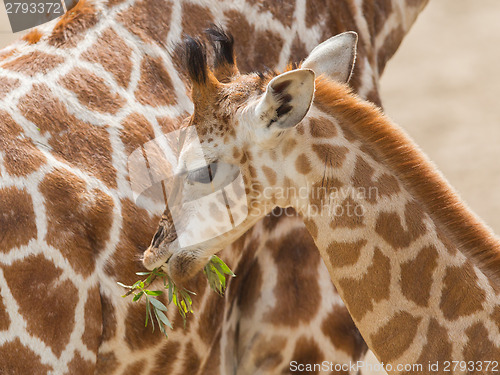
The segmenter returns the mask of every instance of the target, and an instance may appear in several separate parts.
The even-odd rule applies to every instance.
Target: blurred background
[[[419,18],[394,58],[389,62],[381,82],[381,93],[386,113],[407,131],[436,164],[473,210],[500,235],[500,32],[500,0],[483,0],[479,2],[470,0],[430,0],[429,4]],[[0,49],[19,36],[11,33],[4,6],[0,4]]]

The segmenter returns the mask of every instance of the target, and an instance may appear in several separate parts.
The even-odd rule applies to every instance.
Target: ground
[[[496,0],[484,0],[480,2],[448,0],[432,0],[421,16],[393,60],[389,63],[381,83],[382,97],[387,114],[406,130],[437,165],[473,210],[500,235],[500,229],[500,175],[500,107],[499,103],[500,93],[500,25],[498,21],[500,14],[500,2]],[[0,4],[0,48],[16,37],[10,32],[4,6]]]

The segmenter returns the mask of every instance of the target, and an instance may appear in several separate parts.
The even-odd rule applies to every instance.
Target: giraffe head
[[[286,150],[286,145],[301,147],[297,127],[308,113],[313,102],[316,74],[344,84],[350,80],[356,53],[357,34],[353,32],[344,33],[330,39],[315,48],[298,69],[291,69],[281,74],[272,72],[243,74],[238,73],[232,48],[233,39],[218,28],[209,31],[215,51],[214,69],[209,68],[204,44],[198,39],[188,38],[185,43],[185,60],[192,83],[193,114],[186,120],[188,124],[183,133],[183,143],[175,170],[176,178],[169,190],[168,207],[150,246],[144,254],[143,263],[148,269],[163,266],[175,281],[182,282],[200,270],[212,255],[235,240],[276,206],[291,206],[290,197],[283,193],[283,186],[288,186],[296,174],[297,163],[288,161],[285,154],[275,152],[278,148]]]

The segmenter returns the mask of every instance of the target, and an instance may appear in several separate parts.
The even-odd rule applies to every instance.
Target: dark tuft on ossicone
[[[187,67],[189,75],[192,81],[200,84],[204,84],[206,82],[208,73],[206,50],[204,43],[198,38],[194,38],[187,36],[184,42],[185,59],[185,63]]]
[[[233,36],[225,31],[222,27],[212,24],[210,28],[204,31],[208,36],[211,43],[214,49],[215,53],[215,59],[214,63],[216,68],[219,66],[226,64],[233,65],[235,64],[234,51],[234,40]]]

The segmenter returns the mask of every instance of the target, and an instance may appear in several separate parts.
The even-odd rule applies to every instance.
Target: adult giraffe
[[[338,297],[323,300],[325,319],[310,320],[310,311],[299,306],[297,300],[309,291],[319,297],[333,288],[298,218],[270,218],[259,224],[235,248],[228,260],[239,276],[231,285],[224,303],[208,291],[201,275],[190,285],[200,296],[195,302],[199,314],[191,317],[187,331],[175,330],[168,341],[142,327],[143,308],[122,299],[116,281],[132,282],[141,264],[133,259],[143,252],[156,225],[157,216],[133,202],[125,160],[136,147],[174,128],[174,119],[192,108],[184,78],[169,54],[184,33],[196,34],[214,21],[228,27],[238,40],[241,71],[270,67],[283,67],[288,60],[299,61],[319,42],[345,29],[358,30],[361,42],[357,77],[352,86],[364,96],[379,104],[377,81],[386,63],[426,2],[417,0],[325,2],[301,1],[287,3],[261,2],[171,2],[164,0],[84,0],[59,20],[41,26],[0,52],[0,368],[7,373],[99,374],[118,373],[215,373],[234,370],[244,374],[282,366],[292,359],[314,362],[323,359],[341,362],[360,357],[366,349]],[[296,258],[306,257],[309,266],[294,270],[270,267],[283,251],[296,248]],[[323,274],[325,282],[307,289],[296,289],[298,295],[288,288],[295,274],[308,281],[312,274]],[[271,280],[275,280],[277,295],[270,288],[261,294],[251,287]],[[310,338],[313,331],[324,336],[323,356]],[[288,295],[289,303],[266,306],[260,302]],[[290,327],[296,328],[297,336],[289,337]]]

